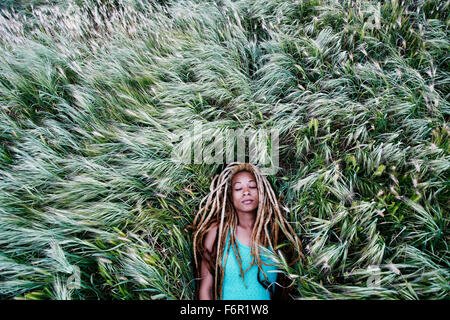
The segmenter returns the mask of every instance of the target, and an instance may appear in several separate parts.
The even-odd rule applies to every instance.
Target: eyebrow
[[[248,182],[255,182],[255,180],[248,180]],[[242,183],[240,182],[235,182],[234,186],[235,185],[239,183]]]

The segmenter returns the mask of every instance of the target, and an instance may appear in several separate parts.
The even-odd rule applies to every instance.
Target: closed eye
[[[239,191],[243,189],[241,188],[237,189],[235,189],[235,191]],[[254,189],[258,188],[256,187],[250,187],[248,188]]]

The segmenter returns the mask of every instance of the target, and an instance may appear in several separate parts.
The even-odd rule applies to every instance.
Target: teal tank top
[[[245,273],[244,274],[245,286],[243,280],[240,274],[240,270],[237,258],[232,247],[230,249],[225,267],[222,289],[222,300],[270,300],[270,292],[263,287],[258,281],[258,266],[254,265],[248,270],[246,269],[250,266],[251,260],[251,247],[242,244],[236,239],[237,244],[242,260],[242,268]],[[272,271],[278,270],[273,261],[260,251],[261,260],[265,263],[273,265],[267,266],[262,263],[262,268],[267,276],[269,284],[272,284],[269,289],[273,292],[275,288],[275,282],[277,277],[277,273]],[[222,260],[222,266],[229,247],[229,232],[227,235],[226,244]],[[264,281],[264,275],[260,270],[260,277],[261,281]]]

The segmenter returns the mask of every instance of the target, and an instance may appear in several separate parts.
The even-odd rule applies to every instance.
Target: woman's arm
[[[208,264],[207,260],[203,258],[201,262],[201,276],[199,294],[199,300],[212,300],[213,298],[212,287],[213,289],[213,280],[214,282],[213,276],[210,272],[208,268]],[[217,227],[218,226],[214,226],[207,234],[205,238],[205,247],[207,251],[203,256],[210,258],[210,252],[212,252],[212,248],[216,237]]]

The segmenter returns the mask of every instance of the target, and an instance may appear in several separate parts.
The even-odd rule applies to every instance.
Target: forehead
[[[254,175],[252,173],[245,171],[241,171],[234,176],[232,180],[232,184],[239,182],[244,183],[242,182],[247,182],[250,180],[252,180],[256,182]]]

